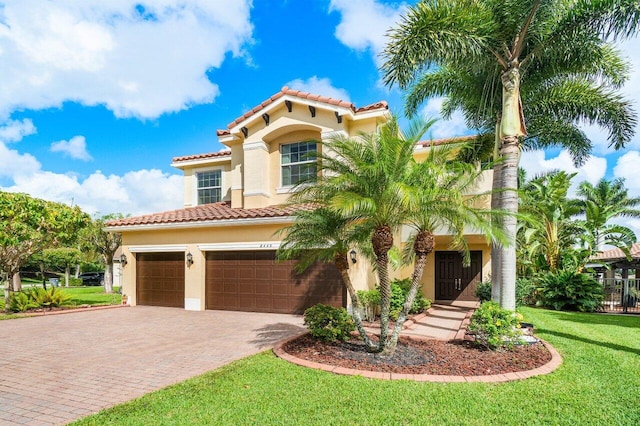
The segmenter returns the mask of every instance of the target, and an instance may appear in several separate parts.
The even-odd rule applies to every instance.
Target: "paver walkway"
[[[455,339],[462,329],[463,323],[469,316],[472,311],[476,308],[478,304],[473,302],[470,303],[464,302],[463,303],[443,304],[433,304],[426,316],[417,318],[414,323],[401,332],[402,335],[413,336],[443,340],[448,340]],[[458,336],[459,339],[464,336]]]
[[[3,341],[0,347],[0,424],[25,424],[40,425],[63,424],[219,367],[229,362],[269,348],[282,339],[303,332],[302,317],[290,315],[211,311],[195,312],[172,308],[148,307],[140,306],[1,321],[0,332]]]

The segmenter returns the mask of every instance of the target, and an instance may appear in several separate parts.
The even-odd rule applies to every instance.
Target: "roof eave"
[[[200,220],[184,222],[158,223],[123,225],[107,226],[104,229],[110,232],[142,231],[166,230],[210,227],[233,226],[265,225],[272,224],[285,224],[292,223],[295,219],[291,216],[280,216],[276,217],[254,218],[214,219],[216,220]]]

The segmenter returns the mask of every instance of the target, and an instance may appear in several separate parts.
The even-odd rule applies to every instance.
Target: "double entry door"
[[[455,251],[437,251],[435,254],[435,296],[436,300],[446,300],[473,301],[477,300],[475,295],[476,285],[482,281],[482,251],[470,251],[471,262],[469,267],[463,267],[462,255]]]

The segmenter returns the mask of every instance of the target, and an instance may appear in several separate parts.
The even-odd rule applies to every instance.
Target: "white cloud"
[[[9,149],[4,143],[0,141],[0,177],[6,177],[11,178],[16,176],[27,175],[39,170],[41,166],[40,162],[33,156],[29,154],[20,154],[17,150]]]
[[[63,140],[52,143],[50,150],[53,152],[62,152],[66,156],[76,159],[87,161],[92,160],[91,155],[87,152],[86,145],[86,141],[84,136],[79,135],[73,137],[67,141]]]
[[[439,120],[432,126],[428,132],[432,139],[446,138],[449,137],[461,136],[469,133],[469,130],[466,125],[462,113],[458,111],[454,112],[449,120],[442,120],[440,113],[444,98],[430,98],[425,106],[419,111],[419,115],[427,119],[435,118]]]
[[[154,118],[164,113],[182,110],[194,104],[213,102],[219,91],[218,86],[207,79],[206,72],[221,65],[227,53],[244,56],[243,46],[251,42],[252,26],[249,20],[251,0],[216,2],[205,0],[160,0],[149,2],[130,0],[98,0],[46,2],[39,0],[9,0],[4,3],[3,24],[0,28],[0,120],[16,109],[39,109],[59,106],[65,101],[74,101],[86,105],[104,105],[119,117]]]
[[[293,80],[285,84],[289,87],[289,88],[336,99],[349,102],[350,98],[348,92],[344,89],[334,87],[329,78],[319,78],[316,76],[312,76],[306,80],[298,79]]]
[[[24,192],[38,198],[69,204],[79,205],[83,210],[91,214],[119,213],[136,215],[181,208],[182,204],[183,177],[180,175],[168,174],[156,169],[134,171],[126,173],[122,176],[112,175],[105,176],[100,170],[95,172],[82,181],[78,176],[67,174],[60,174],[42,170],[26,175],[22,175],[14,177],[14,185],[2,190],[13,192]]]
[[[7,120],[0,129],[0,142],[15,142],[20,141],[23,137],[37,133],[37,130],[33,123],[31,119],[23,119],[22,121],[18,120]]]
[[[531,151],[523,152],[520,161],[520,166],[526,170],[529,179],[536,175],[556,170],[562,170],[571,173],[578,173],[572,180],[572,185],[569,191],[570,196],[574,196],[579,183],[586,181],[595,184],[604,177],[607,169],[607,162],[606,158],[590,156],[584,164],[577,169],[574,165],[568,150],[562,150],[557,157],[546,159],[545,151],[537,150]]]
[[[397,21],[405,7],[404,5],[397,8],[382,4],[375,0],[330,0],[329,12],[338,11],[341,15],[341,21],[336,28],[335,35],[338,40],[347,46],[356,50],[363,51],[370,49],[379,63],[378,54],[383,50],[387,41],[386,33]]]
[[[638,179],[638,170],[640,166],[640,151],[629,151],[618,158],[617,162],[613,169],[613,175],[617,178],[625,178],[625,185],[631,195],[635,197],[640,197],[640,179]]]
[[[3,191],[27,193],[34,197],[69,204],[79,205],[85,211],[92,214],[99,212],[103,214],[119,212],[120,213],[136,215],[181,208],[183,199],[183,175],[165,173],[157,169],[130,171],[121,176],[115,175],[105,175],[99,170],[84,178],[72,173],[64,174],[43,170],[40,162],[33,156],[27,153],[23,154],[8,147],[0,141],[0,178],[8,178],[12,185],[0,188]]]

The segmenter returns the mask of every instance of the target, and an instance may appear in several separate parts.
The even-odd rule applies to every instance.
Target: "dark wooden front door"
[[[435,253],[435,292],[436,300],[444,300],[473,301],[478,300],[475,295],[476,285],[481,282],[482,276],[482,251],[471,251],[471,265],[465,269],[462,264],[462,255],[454,251],[439,251]]]
[[[306,308],[318,303],[339,307],[345,306],[346,292],[339,272],[333,264],[321,263],[313,265],[302,275],[295,274],[293,261],[275,262],[275,251],[238,251],[234,252],[208,252],[206,258],[206,309],[283,313],[303,313]]]

